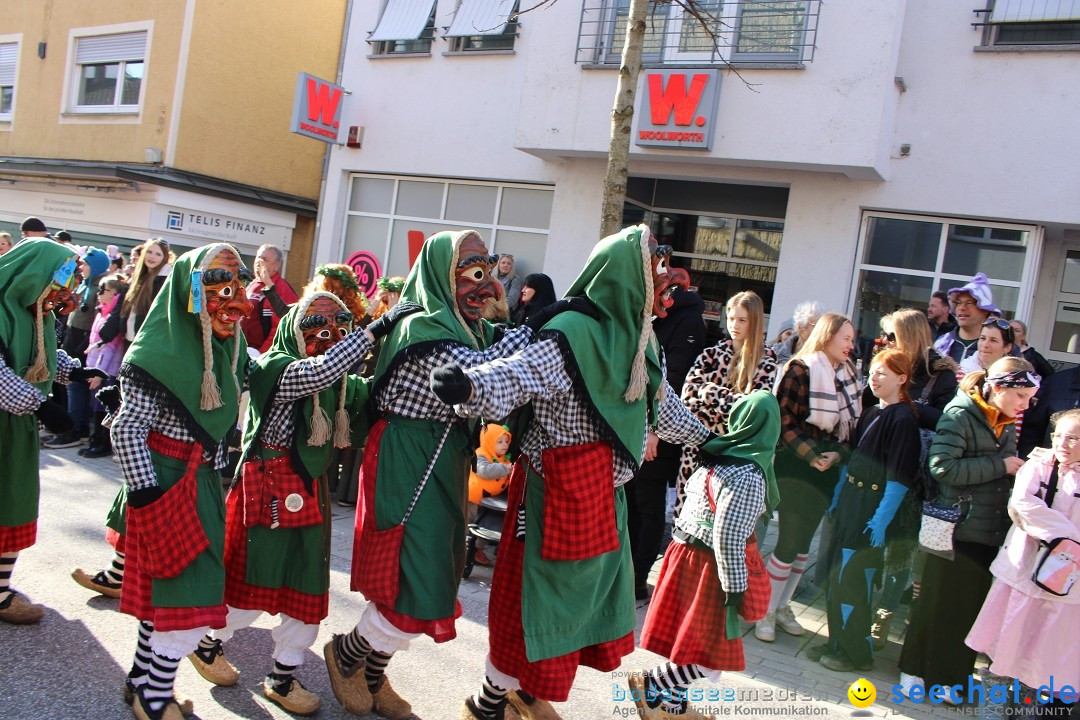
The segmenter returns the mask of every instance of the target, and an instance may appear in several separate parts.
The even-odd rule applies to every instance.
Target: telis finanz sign
[[[342,87],[301,71],[298,76],[290,128],[292,132],[330,143],[337,143],[345,91]]]
[[[637,146],[658,147],[710,150],[715,132],[714,125],[718,107],[720,70],[668,69],[643,71],[644,82],[635,116],[636,127],[633,134]]]

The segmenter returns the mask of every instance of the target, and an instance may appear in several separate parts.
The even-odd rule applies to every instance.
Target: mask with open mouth
[[[458,261],[455,276],[455,296],[460,314],[467,322],[474,322],[485,316],[485,309],[492,301],[496,302],[503,297],[502,285],[492,276],[491,271],[499,257],[490,255],[483,241],[474,235],[468,235],[458,246]]]
[[[668,245],[657,246],[654,240],[650,239],[649,243],[652,259],[653,281],[653,315],[658,318],[666,317],[667,311],[673,304],[672,295],[676,288],[680,287],[685,290],[689,288],[689,274],[683,269],[670,267],[670,258],[672,251],[672,247]]]
[[[308,357],[323,355],[332,346],[343,339],[352,329],[353,314],[343,310],[339,304],[329,297],[316,297],[310,303],[304,317],[299,324],[303,338],[305,351]]]
[[[215,256],[203,274],[202,280],[205,293],[206,310],[209,315],[214,336],[221,340],[234,336],[237,322],[251,314],[253,307],[247,298],[243,281],[248,272],[234,252],[223,250]]]
[[[71,258],[60,268],[53,275],[48,292],[39,304],[31,305],[28,309],[32,312],[37,313],[39,308],[42,313],[54,312],[59,316],[68,315],[79,305],[79,298],[74,294],[83,279],[81,275],[77,270],[78,262],[75,258]]]

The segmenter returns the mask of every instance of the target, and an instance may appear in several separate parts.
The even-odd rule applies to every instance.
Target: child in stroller
[[[497,545],[501,536],[502,525],[507,506],[506,491],[512,467],[512,462],[508,453],[512,437],[508,426],[489,423],[483,429],[480,436],[480,446],[476,451],[475,469],[471,472],[469,482],[469,520],[466,547],[467,552],[463,576],[467,578],[475,565],[490,566],[492,562],[477,541],[482,540]]]

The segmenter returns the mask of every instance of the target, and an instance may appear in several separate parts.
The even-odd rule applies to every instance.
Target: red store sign
[[[701,149],[710,150],[716,131],[714,125],[718,107],[720,70],[668,69],[643,71],[644,80],[636,113],[633,135],[638,146]]]

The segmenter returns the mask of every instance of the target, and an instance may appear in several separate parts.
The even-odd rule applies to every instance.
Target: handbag
[[[923,551],[951,560],[955,557],[953,538],[957,526],[962,519],[964,513],[962,504],[969,496],[964,496],[951,506],[945,506],[929,501],[924,501],[922,505],[922,514],[919,535],[919,544]]]
[[[1068,538],[1063,537],[1055,539],[1048,543],[1040,542],[1043,547],[1036,562],[1032,580],[1037,587],[1056,596],[1067,596],[1080,575],[1080,543]],[[1055,463],[1043,497],[1047,507],[1051,507],[1058,489],[1058,465]]]

